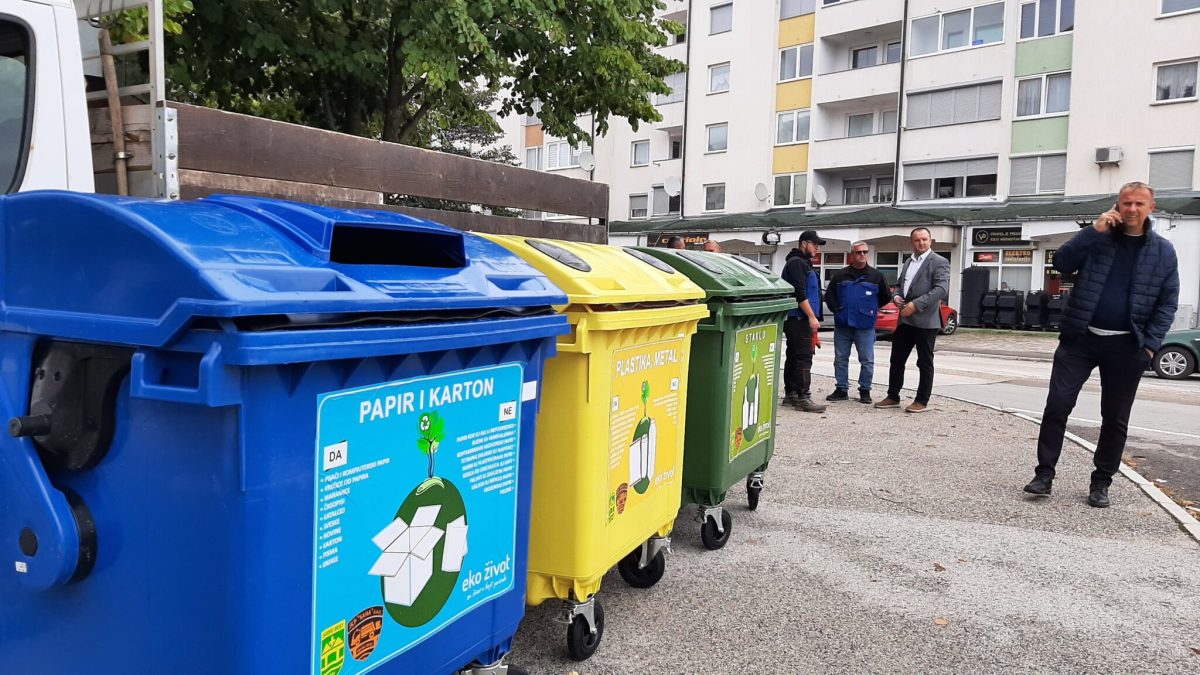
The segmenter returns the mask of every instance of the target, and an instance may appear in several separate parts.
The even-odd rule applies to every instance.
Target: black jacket
[[[809,299],[807,295],[807,281],[809,273],[814,271],[810,258],[798,248],[794,248],[787,254],[785,265],[781,274],[782,279],[793,285],[795,298],[798,305]],[[793,310],[788,316],[804,316],[802,310]],[[814,306],[810,303],[811,308],[815,314],[819,314],[820,305]]]
[[[863,276],[867,276],[867,281],[874,283],[878,286],[878,305],[880,309],[891,301],[890,288],[883,274],[875,268],[868,265],[860,270],[851,266],[847,266],[836,272],[831,278],[825,291],[825,303],[834,314],[840,309],[839,284],[844,281],[854,281]]]

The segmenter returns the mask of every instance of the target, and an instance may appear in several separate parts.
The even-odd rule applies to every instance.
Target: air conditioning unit
[[[1101,147],[1095,149],[1095,163],[1100,164],[1118,164],[1122,159],[1122,149],[1116,145],[1111,147]]]

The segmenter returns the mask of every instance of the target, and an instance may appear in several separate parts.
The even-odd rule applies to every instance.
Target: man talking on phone
[[[1178,303],[1179,284],[1177,255],[1171,243],[1153,230],[1150,215],[1155,207],[1153,188],[1139,181],[1122,185],[1116,204],[1056,251],[1053,265],[1062,275],[1080,274],[1063,314],[1059,345],[1055,353],[1046,404],[1040,427],[1035,475],[1023,491],[1042,497],[1050,495],[1067,423],[1081,388],[1098,366],[1101,380],[1101,427],[1087,501],[1093,507],[1104,508],[1110,505],[1108,490],[1122,459],[1130,413],[1143,372],[1172,324]]]

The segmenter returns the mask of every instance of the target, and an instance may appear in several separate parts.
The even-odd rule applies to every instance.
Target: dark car
[[[1200,329],[1170,331],[1166,335],[1162,345],[1157,351],[1152,359],[1151,366],[1158,376],[1167,379],[1186,379],[1196,372],[1197,363],[1200,362]]]
[[[879,310],[876,323],[877,337],[887,337],[895,332],[900,311],[893,304],[888,304]],[[950,335],[957,331],[958,319],[957,311],[943,302],[940,308],[943,328],[939,331],[941,335]]]

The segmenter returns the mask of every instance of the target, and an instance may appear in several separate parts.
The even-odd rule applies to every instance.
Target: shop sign
[[[1022,227],[978,227],[972,228],[972,243],[976,246],[984,246],[1000,244],[1007,244],[1026,243],[1022,238]]]
[[[997,263],[999,259],[999,251],[976,251],[973,255],[973,259],[975,263]]]
[[[1003,251],[1003,262],[1006,264],[1019,264],[1028,265],[1032,263],[1032,250],[1028,249],[1008,249]]]

